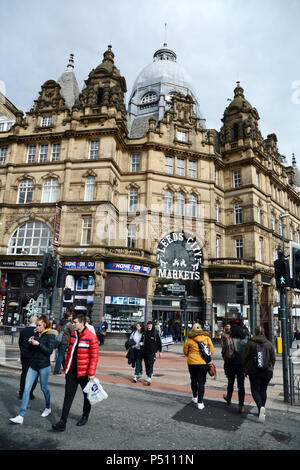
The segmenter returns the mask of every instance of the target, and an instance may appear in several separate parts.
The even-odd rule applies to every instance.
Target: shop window
[[[76,290],[79,291],[87,291],[88,289],[89,282],[87,277],[81,277],[77,280],[76,285]]]

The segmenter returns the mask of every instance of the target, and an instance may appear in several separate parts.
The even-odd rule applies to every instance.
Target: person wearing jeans
[[[257,326],[255,329],[255,334],[254,338],[249,340],[246,347],[245,356],[245,372],[249,377],[251,389],[251,393],[258,409],[258,420],[263,423],[265,420],[266,411],[265,406],[267,398],[267,388],[270,381],[273,376],[273,370],[276,359],[274,347],[270,341],[266,338],[263,326]],[[269,352],[268,356],[269,360],[268,366],[265,368],[258,369],[255,364],[256,363],[255,358],[257,354],[257,344],[263,345]]]
[[[154,362],[156,358],[156,352],[159,351],[159,357],[161,357],[162,347],[161,338],[152,321],[148,321],[147,324],[146,331],[143,332],[140,344],[142,348],[142,354],[144,359],[146,372],[146,384],[151,386],[151,381],[152,379]]]
[[[20,358],[22,367],[22,371],[20,379],[19,397],[21,400],[24,392],[25,382],[27,373],[30,366],[30,361],[32,354],[31,346],[28,341],[30,337],[34,335],[34,331],[36,327],[37,316],[32,315],[29,320],[29,325],[21,330],[19,337]],[[37,384],[38,376],[32,386],[30,395],[30,399],[35,399],[33,392]]]
[[[30,360],[30,366],[27,372],[25,383],[25,387],[23,395],[19,414],[14,418],[10,418],[10,421],[15,424],[22,424],[29,400],[32,386],[39,375],[41,388],[45,398],[45,408],[41,416],[46,417],[51,413],[50,400],[50,392],[48,388],[48,380],[51,369],[50,364],[50,357],[53,351],[55,343],[55,335],[53,331],[50,327],[51,325],[49,319],[46,315],[43,315],[38,318],[36,325],[36,331],[35,335],[30,337],[28,341],[32,349],[32,356]]]

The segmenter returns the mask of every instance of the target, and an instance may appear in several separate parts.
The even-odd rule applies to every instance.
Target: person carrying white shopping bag
[[[107,399],[108,395],[105,391],[97,378],[92,379],[94,380],[90,380],[84,389],[83,392],[87,393],[87,397],[91,405],[95,404],[102,401],[103,399]]]
[[[84,426],[87,422],[91,408],[91,404],[84,390],[89,381],[94,380],[99,356],[99,351],[98,340],[95,334],[85,326],[85,316],[82,314],[76,314],[73,319],[74,332],[71,335],[66,358],[65,365],[66,382],[65,389],[65,394],[61,418],[56,424],[52,425],[53,430],[58,431],[65,431],[69,412],[75,396],[79,384],[83,391],[83,395],[84,399],[82,416],[76,426]]]

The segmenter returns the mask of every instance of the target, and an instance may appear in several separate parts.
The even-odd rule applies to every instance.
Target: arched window
[[[166,190],[164,194],[164,213],[167,214],[171,214],[173,211],[173,195],[172,191]]]
[[[52,203],[57,201],[58,195],[59,184],[57,179],[55,178],[49,178],[44,182],[43,186],[42,201],[40,202],[47,203]]]
[[[28,222],[18,227],[16,231],[13,234],[9,242],[8,249],[8,254],[28,254],[35,255],[42,254],[47,251],[52,244],[52,238],[53,236],[51,231],[46,224],[38,221],[31,221],[33,222]]]
[[[156,101],[157,101],[157,97],[156,93],[152,92],[149,92],[144,95],[141,100],[141,104],[147,104],[152,103]]]
[[[31,203],[32,201],[33,191],[34,185],[32,180],[24,180],[19,184],[18,197],[18,203],[20,204]]]
[[[196,217],[197,215],[197,196],[193,194],[191,194],[189,198],[189,216],[192,217]]]
[[[176,213],[177,215],[184,216],[185,214],[185,196],[184,194],[179,192],[177,195],[177,204]]]

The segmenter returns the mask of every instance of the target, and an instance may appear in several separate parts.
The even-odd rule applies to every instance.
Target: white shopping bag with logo
[[[87,397],[91,405],[100,402],[104,399],[107,399],[108,395],[105,391],[97,378],[93,378],[95,379],[89,381],[83,390],[83,392],[87,393]]]

